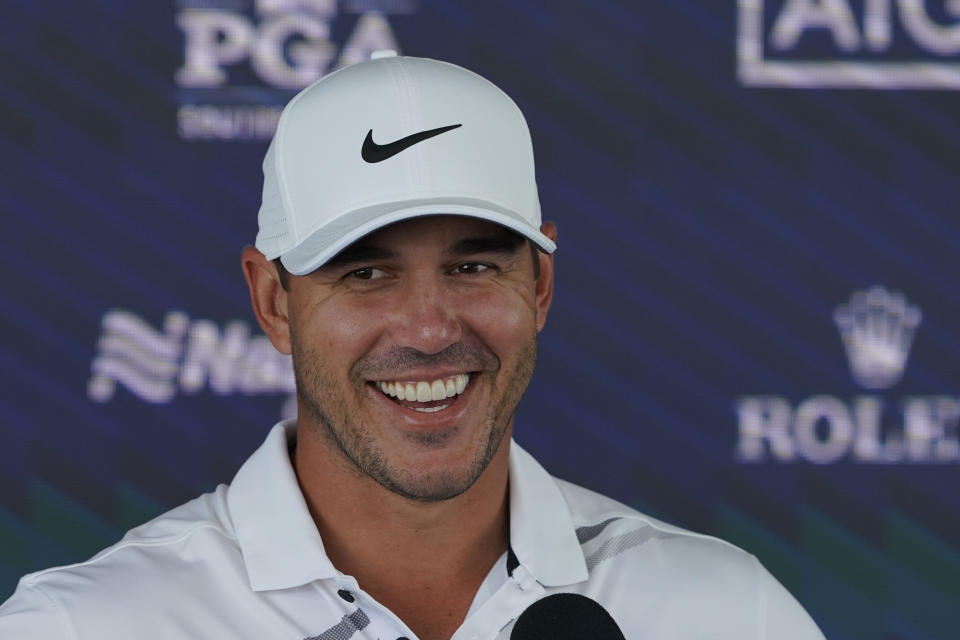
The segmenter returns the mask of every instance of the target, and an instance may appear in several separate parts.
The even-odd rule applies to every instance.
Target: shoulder
[[[84,562],[48,569],[24,576],[22,581],[31,586],[48,587],[58,582],[71,580],[75,576],[96,576],[106,568],[110,568],[112,580],[131,572],[139,572],[153,564],[163,563],[163,567],[176,567],[178,558],[190,555],[195,548],[218,546],[235,547],[235,536],[226,505],[226,485],[222,485],[213,492],[205,494],[169,511],[146,523],[130,530],[121,540]]]
[[[768,638],[807,640],[822,640],[823,636],[802,607],[753,555],[722,539],[694,532],[666,523],[595,492],[562,480],[555,479],[568,504],[589,574],[589,579],[575,590],[602,603],[625,629],[657,629],[657,637]]]
[[[153,602],[158,608],[168,608],[190,582],[203,579],[213,565],[226,574],[243,568],[225,502],[226,486],[221,486],[213,492],[205,494],[129,531],[120,541],[84,562],[44,570],[24,576],[12,597],[0,607],[0,637],[17,637],[14,630],[33,629],[29,637],[74,637],[77,625],[86,628],[105,612],[115,613],[130,604],[129,610],[144,613],[144,603]],[[55,636],[41,631],[59,629]],[[131,620],[131,633],[136,627]]]
[[[667,523],[636,510],[613,499],[566,481],[555,479],[569,507],[576,532],[590,570],[610,561],[627,571],[644,547],[656,549],[655,559],[657,564],[667,566],[673,571],[695,570],[699,576],[705,567],[710,566],[750,579],[754,577],[758,564],[753,556],[734,545],[715,537],[690,531]],[[649,558],[644,557],[644,569],[649,570]]]

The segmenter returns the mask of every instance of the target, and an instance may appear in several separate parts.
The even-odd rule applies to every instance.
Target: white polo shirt
[[[22,578],[14,595],[0,607],[0,637],[4,640],[171,640],[176,639],[391,640],[416,637],[403,621],[364,592],[353,578],[338,571],[328,559],[297,482],[287,451],[295,432],[293,422],[275,425],[262,446],[246,461],[230,485],[221,487],[130,531],[120,542],[82,563],[38,572]],[[510,463],[510,550],[493,566],[453,640],[509,639],[515,620],[535,601],[553,593],[579,593],[600,603],[618,624],[625,638],[740,640],[760,639],[809,640],[824,638],[803,609],[754,557],[725,542],[667,525],[593,492],[551,477],[530,455],[511,442]]]

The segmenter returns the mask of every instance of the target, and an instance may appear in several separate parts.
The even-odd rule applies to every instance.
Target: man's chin
[[[364,471],[385,488],[401,496],[421,502],[434,502],[451,499],[468,491],[486,471],[504,440],[506,429],[496,429],[480,442],[460,442],[461,438],[472,432],[461,425],[455,425],[445,430],[404,434],[402,443],[391,459]]]
[[[462,472],[435,472],[424,474],[418,474],[397,478],[390,477],[379,479],[375,478],[384,488],[395,494],[410,500],[421,503],[432,503],[446,501],[461,495],[470,489],[475,482],[476,478],[463,477],[462,470],[456,470]]]

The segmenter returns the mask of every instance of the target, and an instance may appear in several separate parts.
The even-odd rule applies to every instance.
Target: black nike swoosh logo
[[[461,123],[415,133],[390,143],[379,145],[372,140],[372,129],[369,130],[363,143],[361,153],[362,159],[368,163],[377,163],[385,160],[403,151],[413,145],[461,126]]]

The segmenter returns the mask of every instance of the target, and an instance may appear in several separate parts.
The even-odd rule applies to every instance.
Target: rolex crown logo
[[[849,302],[837,308],[834,314],[834,319],[840,331],[853,377],[864,388],[878,390],[890,388],[900,380],[905,369],[915,331],[921,320],[921,313],[918,308],[907,303],[902,294],[889,292],[882,286],[873,286],[868,291],[855,291]]]

